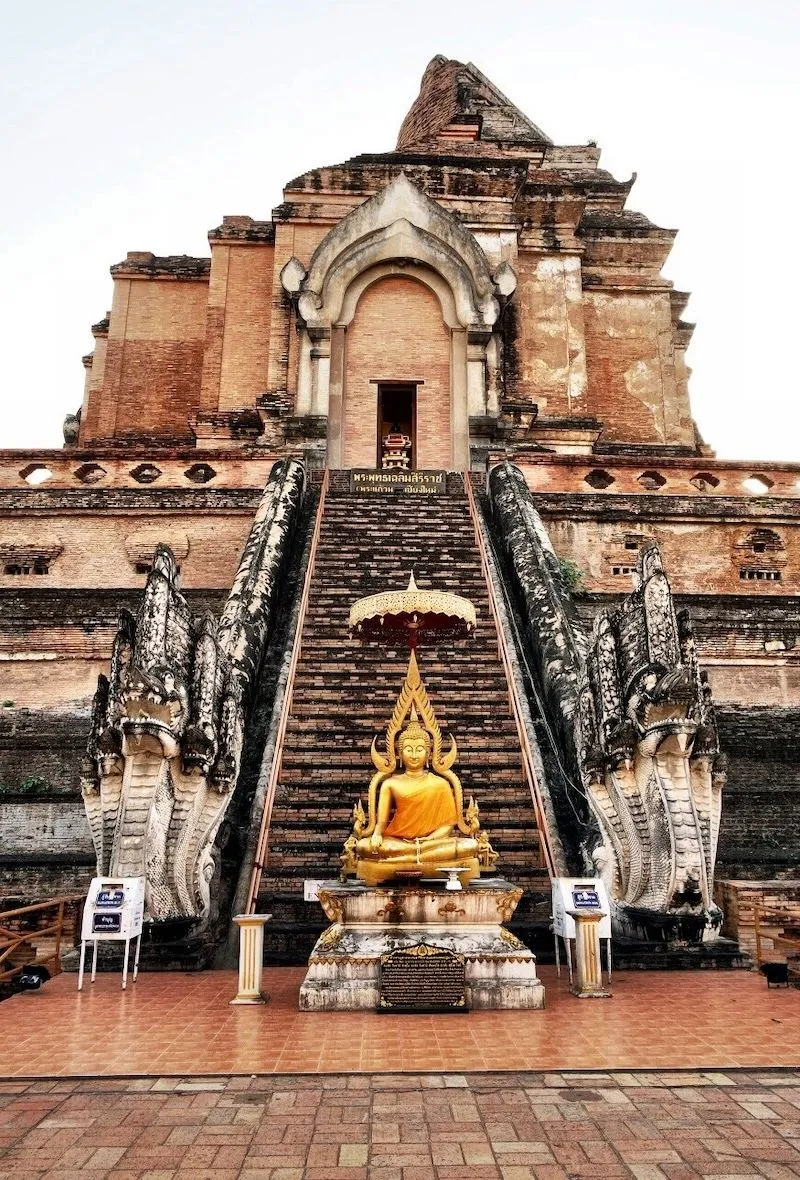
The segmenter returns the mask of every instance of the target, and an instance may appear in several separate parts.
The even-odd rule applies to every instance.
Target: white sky
[[[83,377],[80,355],[93,347],[89,328],[111,304],[110,266],[132,249],[207,255],[206,232],[230,213],[268,219],[286,181],[303,171],[363,152],[391,150],[426,63],[437,53],[474,63],[558,143],[599,142],[603,165],[620,178],[639,173],[629,206],[680,232],[666,271],[678,288],[694,292],[686,317],[698,323],[690,354],[694,411],[703,435],[723,458],[798,459],[798,277],[800,270],[797,143],[800,6],[796,0],[574,0],[560,5],[529,0],[450,0],[281,0],[193,0],[46,0],[25,4],[4,0],[0,49],[0,155],[6,175],[0,189],[0,341],[2,348],[0,446],[60,446],[63,415],[81,405]]]

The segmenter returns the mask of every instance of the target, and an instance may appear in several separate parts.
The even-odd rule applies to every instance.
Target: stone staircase
[[[258,900],[258,911],[274,915],[266,930],[266,963],[304,963],[326,922],[318,904],[303,902],[303,880],[336,878],[342,846],[350,831],[353,805],[366,791],[373,769],[368,751],[374,735],[383,732],[403,681],[408,653],[348,639],[347,620],[352,602],[365,595],[404,587],[412,568],[419,585],[467,595],[478,611],[478,633],[468,642],[420,649],[420,668],[442,730],[456,735],[459,751],[455,769],[462,779],[465,797],[475,795],[483,824],[500,856],[497,871],[527,890],[512,928],[524,938],[549,910],[549,882],[542,861],[534,813],[524,773],[488,596],[462,476],[449,474],[446,495],[370,495],[349,493],[349,473],[331,472],[271,822],[267,860]]]

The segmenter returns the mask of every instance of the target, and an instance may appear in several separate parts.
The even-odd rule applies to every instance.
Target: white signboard
[[[307,879],[304,882],[304,901],[311,902],[315,902],[319,901],[319,892],[332,882],[331,881]]]
[[[130,941],[136,939],[136,949],[133,972],[133,981],[137,979],[143,921],[145,886],[144,877],[125,878],[95,877],[91,882],[85,903],[82,922],[80,964],[78,978],[78,990],[82,990],[84,974],[86,945],[90,941],[93,945],[91,982],[95,982],[97,965],[98,948],[100,941],[116,941],[125,943],[122,979],[122,988],[126,989]]]
[[[574,941],[576,936],[575,921],[570,915],[569,911],[580,910],[587,912],[601,912],[603,916],[599,924],[599,939],[611,939],[611,927],[610,906],[605,886],[601,878],[577,877],[573,878],[560,877],[552,879],[552,896],[553,930],[555,936]]]
[[[84,909],[82,927],[82,939],[86,941],[95,940],[106,940],[125,941],[139,936],[142,931],[144,903],[144,878],[96,878],[91,881]]]

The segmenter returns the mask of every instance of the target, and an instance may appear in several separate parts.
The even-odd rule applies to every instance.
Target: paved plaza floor
[[[0,1083],[0,1173],[18,1180],[173,1180],[534,1180],[591,1180],[615,1176],[643,1180],[756,1177],[789,1180],[800,1176],[800,1071],[765,1072],[611,1073],[552,1073],[534,1072],[352,1075],[68,1080]]]
[[[300,1013],[296,1004],[303,968],[266,969],[264,982],[272,998],[265,1007],[230,1007],[237,983],[233,972],[143,974],[122,993],[119,974],[103,974],[77,994],[75,975],[61,975],[36,992],[17,995],[0,1005],[0,1075],[8,1077],[241,1074],[420,1072],[527,1070],[800,1067],[800,989],[768,989],[762,976],[748,971],[620,972],[612,977],[613,999],[580,1001],[570,995],[565,974],[558,981],[553,966],[540,969],[547,993],[545,1011],[476,1012],[454,1015],[389,1015],[373,1013]]]
[[[23,1180],[377,1180],[587,1180],[606,1177],[683,1180],[693,1177],[800,1177],[800,990],[768,990],[762,977],[750,972],[617,973],[610,1001],[580,1001],[569,995],[566,981],[545,965],[541,972],[547,991],[546,1011],[404,1016],[369,1013],[299,1013],[296,1000],[303,969],[283,968],[264,972],[271,1003],[258,1009],[229,1006],[237,986],[235,973],[147,974],[123,994],[119,975],[105,974],[78,995],[75,976],[60,976],[35,993],[17,995],[0,1006],[0,1176]]]

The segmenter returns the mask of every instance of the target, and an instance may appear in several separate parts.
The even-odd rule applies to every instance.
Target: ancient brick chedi
[[[223,216],[204,259],[134,252],[112,267],[112,309],[93,326],[83,406],[66,420],[63,451],[0,451],[0,799],[5,889],[27,897],[82,886],[96,861],[122,871],[114,849],[140,783],[149,836],[136,847],[166,892],[151,891],[151,915],[198,922],[258,894],[275,915],[272,952],[278,959],[313,941],[317,910],[302,901],[302,879],[334,873],[372,729],[379,730],[391,686],[345,635],[348,600],[405,583],[413,560],[419,582],[467,591],[479,602],[480,675],[497,701],[510,675],[520,703],[490,738],[480,719],[487,706],[456,647],[431,654],[430,693],[458,742],[497,849],[527,890],[517,928],[537,926],[536,883],[551,868],[604,871],[632,932],[642,914],[676,912],[714,928],[713,871],[753,879],[792,875],[798,862],[800,674],[800,467],[719,460],[697,434],[688,395],[686,296],[660,274],[676,233],[628,207],[632,184],[602,170],[596,145],[557,145],[473,65],[434,57],[392,151],[367,154],[294,177],[271,215]],[[386,467],[451,472],[439,487],[439,515],[411,494],[372,505],[350,488],[348,470]],[[267,518],[290,461],[295,487],[279,538]],[[314,774],[326,785],[324,806],[302,794]],[[494,654],[500,637],[511,654],[502,666]],[[496,768],[484,783],[476,766]]]

